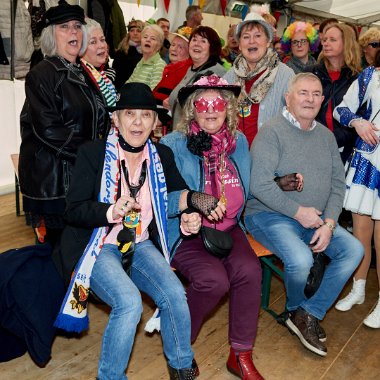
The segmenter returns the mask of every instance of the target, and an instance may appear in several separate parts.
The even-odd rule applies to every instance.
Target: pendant
[[[135,228],[138,226],[141,216],[140,212],[139,212],[135,210],[131,210],[125,215],[123,223],[125,227],[130,228]]]
[[[239,110],[239,117],[241,118],[245,118],[250,116],[251,112],[251,105],[249,104],[243,104]]]
[[[220,201],[224,204],[222,205],[227,206],[227,199],[224,194],[221,194],[220,199]]]

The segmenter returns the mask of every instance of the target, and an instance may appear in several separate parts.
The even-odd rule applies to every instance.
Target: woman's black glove
[[[196,192],[192,190],[188,192],[187,199],[187,206],[196,210],[202,213],[203,215],[208,216],[211,214],[212,210],[214,210],[217,206],[219,200],[215,197],[211,195],[199,192]]]
[[[303,187],[303,178],[301,174],[297,173],[293,173],[291,174],[286,175],[279,177],[275,177],[274,180],[280,188],[281,190],[286,191],[302,191]]]

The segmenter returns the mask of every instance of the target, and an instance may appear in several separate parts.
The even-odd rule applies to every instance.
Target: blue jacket
[[[204,191],[204,171],[203,158],[192,154],[187,148],[187,139],[185,134],[176,131],[165,136],[159,142],[168,146],[172,149],[178,169],[190,189],[197,191]],[[241,132],[237,132],[236,140],[237,144],[235,151],[228,157],[236,169],[243,187],[245,201],[248,199],[250,176],[250,164],[251,164],[249,152],[248,143],[245,137]],[[170,256],[173,257],[177,248],[182,240],[180,233],[178,215],[171,215],[169,212],[168,230],[169,236]],[[238,220],[240,221],[241,214],[245,206],[244,202],[238,214]]]

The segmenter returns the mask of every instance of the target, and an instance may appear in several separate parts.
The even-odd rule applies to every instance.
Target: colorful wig
[[[312,53],[316,52],[318,48],[320,40],[319,34],[317,30],[313,28],[312,24],[306,22],[300,21],[296,21],[288,26],[284,32],[281,41],[282,50],[287,54],[291,51],[291,41],[295,33],[300,31],[305,33],[307,38],[309,42],[309,48]]]

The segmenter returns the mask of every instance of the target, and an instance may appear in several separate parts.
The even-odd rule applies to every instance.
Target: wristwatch
[[[336,227],[335,225],[330,222],[326,221],[323,223],[329,228],[332,233],[333,234],[334,234]]]

